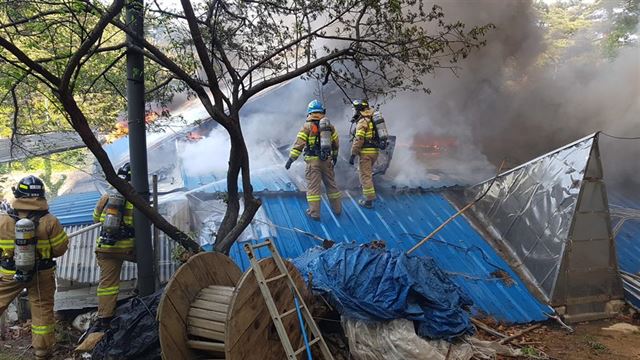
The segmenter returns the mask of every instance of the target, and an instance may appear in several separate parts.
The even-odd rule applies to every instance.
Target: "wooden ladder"
[[[307,341],[310,349],[314,344],[318,344],[325,360],[334,360],[325,341],[323,338],[317,325],[313,319],[299,291],[295,285],[280,255],[271,240],[267,239],[266,241],[253,245],[247,242],[243,247],[248,256],[260,289],[263,296],[280,339],[287,355],[287,360],[296,360],[298,355],[302,353],[306,350],[306,344],[298,349],[294,350],[281,318],[292,315],[299,311],[302,316],[300,320],[304,319],[310,330],[313,337]],[[271,282],[285,278],[293,294],[296,307],[283,313],[279,313],[274,301],[268,285]],[[255,250],[265,247],[270,251],[271,255],[275,262],[280,274],[266,280],[256,257]],[[305,327],[305,323],[301,323],[301,329]]]

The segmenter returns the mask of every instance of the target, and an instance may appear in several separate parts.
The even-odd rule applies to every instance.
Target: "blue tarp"
[[[418,335],[431,339],[450,338],[473,332],[469,313],[463,308],[473,305],[470,297],[448,278],[431,257],[422,256],[408,256],[398,250],[380,249],[349,243],[340,243],[327,250],[318,247],[310,249],[292,262],[305,277],[311,272],[313,290],[328,295],[330,301],[342,316],[353,319],[375,321],[381,321],[402,318],[413,320]]]

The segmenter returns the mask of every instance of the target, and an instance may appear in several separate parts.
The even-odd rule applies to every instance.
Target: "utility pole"
[[[143,55],[135,51],[127,51],[127,93],[129,140],[130,159],[132,178],[132,183],[135,189],[144,199],[149,200],[149,190],[146,139],[145,113],[144,60]],[[155,278],[153,268],[153,252],[152,248],[150,222],[139,210],[135,208],[134,215],[135,241],[138,275],[137,283],[139,295],[144,296],[152,294],[155,290]],[[143,19],[144,0],[128,0],[126,7],[126,20],[133,33],[140,38],[144,37]],[[131,36],[127,35],[127,42],[129,46],[133,45],[142,48],[142,44]]]

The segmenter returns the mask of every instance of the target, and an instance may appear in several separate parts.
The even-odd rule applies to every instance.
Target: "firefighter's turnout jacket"
[[[336,184],[332,159],[337,159],[339,148],[339,138],[335,127],[331,124],[331,132],[332,150],[331,157],[325,160],[320,160],[320,136],[319,121],[326,115],[319,113],[310,113],[307,118],[306,121],[298,133],[296,140],[290,152],[290,159],[295,160],[304,152],[304,159],[307,165],[305,174],[307,182],[307,200],[309,208],[308,213],[311,217],[317,219],[320,217],[321,183],[324,183],[329,200],[333,211],[337,214],[341,214],[341,193]]]
[[[351,156],[359,156],[359,177],[362,188],[363,196],[368,200],[372,200],[376,198],[376,193],[373,181],[373,166],[378,157],[379,151],[379,146],[377,142],[375,127],[373,123],[373,109],[369,108],[359,112],[359,117],[356,124],[355,132],[352,134],[353,140],[351,151]]]
[[[37,255],[37,271],[34,275],[32,280],[26,283],[18,283],[13,278],[15,271],[14,255],[15,243],[15,218],[5,213],[0,214],[0,249],[1,253],[0,274],[0,315],[4,312],[12,301],[24,288],[28,288],[28,296],[31,308],[32,322],[32,344],[38,358],[45,358],[52,349],[55,343],[55,321],[53,308],[55,288],[55,263],[53,259],[62,256],[68,249],[68,238],[66,233],[57,218],[48,212],[48,205],[46,200],[42,198],[17,198],[12,203],[12,208],[16,211],[19,218],[33,217],[33,213],[37,212],[39,218],[35,234],[37,241],[36,251]]]
[[[117,299],[120,289],[120,275],[122,267],[124,261],[135,261],[135,241],[133,236],[126,236],[118,240],[113,244],[105,244],[101,241],[101,237],[97,238],[96,253],[97,259],[100,270],[100,278],[97,290],[98,304],[98,316],[101,318],[109,318],[114,315]],[[109,194],[104,194],[98,201],[94,210],[93,217],[94,222],[104,222],[106,215],[106,207],[109,198]],[[122,211],[122,221],[124,227],[133,231],[133,206],[130,202],[125,201]]]

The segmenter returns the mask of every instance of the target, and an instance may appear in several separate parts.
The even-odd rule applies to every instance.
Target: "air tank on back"
[[[324,160],[328,159],[331,154],[332,149],[332,145],[331,136],[332,134],[330,121],[324,116],[319,122],[320,138],[320,159]]]

